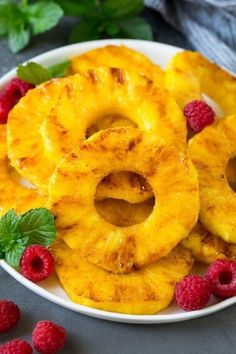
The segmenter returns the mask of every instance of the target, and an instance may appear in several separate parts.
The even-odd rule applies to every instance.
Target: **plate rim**
[[[224,309],[236,303],[236,296],[222,301],[218,303],[196,311],[184,312],[169,314],[139,315],[132,315],[106,311],[78,304],[70,300],[64,299],[57,295],[56,295],[27,279],[14,268],[7,264],[4,260],[0,260],[0,266],[17,281],[31,291],[45,299],[70,310],[78,313],[92,317],[115,322],[138,324],[156,324],[180,322],[206,316]],[[86,51],[90,49],[110,44],[118,45],[123,44],[127,46],[132,45],[137,46],[141,45],[146,46],[153,47],[162,51],[166,49],[173,52],[173,54],[184,49],[163,43],[141,40],[123,39],[107,39],[103,40],[98,40],[73,44],[57,48],[46,52],[30,59],[24,62],[25,63],[31,60],[41,63],[51,62],[52,63],[47,65],[55,64],[69,57],[69,53],[75,52],[79,50]],[[4,86],[16,73],[16,68],[13,68],[0,78],[0,87]],[[55,56],[59,55],[59,60],[55,60]]]

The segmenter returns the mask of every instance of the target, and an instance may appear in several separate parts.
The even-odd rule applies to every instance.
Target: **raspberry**
[[[38,282],[44,280],[50,276],[54,270],[54,257],[48,249],[41,245],[30,245],[25,250],[20,261],[20,265],[22,273],[25,277],[34,282]]]
[[[4,300],[0,300],[0,333],[4,333],[7,332],[17,325],[20,319],[21,315],[19,307],[13,302],[11,301]]]
[[[33,331],[32,336],[32,342],[35,349],[42,354],[54,354],[61,350],[64,346],[66,341],[67,334],[64,328],[50,321],[39,321]]]
[[[28,83],[16,77],[17,78],[13,78],[6,86],[4,91],[9,97],[13,98],[13,97],[18,101],[21,97],[25,96],[28,91],[29,90],[35,87],[34,86],[34,85]]]
[[[17,339],[13,339],[5,344],[0,346],[0,354],[32,354],[33,352],[32,348],[29,343],[25,342],[27,341]]]
[[[22,97],[26,94],[28,90],[33,88],[35,86],[33,85],[28,83],[18,78],[14,78],[7,84],[3,92],[0,96],[0,124],[5,124],[7,121],[8,115],[11,110],[16,104],[19,100]]]
[[[200,132],[204,128],[214,122],[215,118],[215,114],[211,107],[205,102],[201,100],[194,100],[185,105],[184,110],[184,114],[187,119],[187,123],[189,127],[192,131],[196,133]]]
[[[198,275],[189,275],[184,278],[177,284],[175,292],[175,298],[178,305],[180,307],[186,311],[198,310],[206,306],[210,299],[211,295],[211,283],[206,279]]]
[[[214,295],[220,298],[228,298],[236,295],[236,263],[232,261],[226,260],[217,260],[209,266],[205,276],[211,283],[212,285],[212,290]]]
[[[16,103],[16,101],[8,96],[5,92],[0,95],[0,124],[6,124],[8,116],[8,114],[12,108],[13,108]]]

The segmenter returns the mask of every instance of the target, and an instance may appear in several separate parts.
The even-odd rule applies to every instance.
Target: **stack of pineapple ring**
[[[154,314],[167,307],[173,299],[176,283],[191,271],[194,258],[207,263],[219,258],[235,259],[236,249],[231,243],[236,243],[236,226],[233,219],[236,197],[227,183],[226,164],[231,181],[236,181],[233,163],[227,165],[228,160],[234,157],[234,123],[236,83],[232,77],[196,53],[182,52],[174,57],[165,72],[142,54],[123,46],[105,46],[75,57],[71,61],[70,76],[49,81],[29,91],[10,112],[7,128],[7,146],[1,159],[5,161],[4,170],[10,169],[9,158],[13,171],[34,185],[34,190],[20,185],[14,194],[14,207],[19,212],[38,206],[48,206],[54,214],[58,232],[57,239],[52,248],[56,261],[56,269],[59,280],[72,300],[84,305],[110,311],[132,314]],[[185,104],[194,99],[202,99],[203,93],[215,100],[229,117],[217,121],[187,142],[187,131],[183,108]],[[0,200],[0,210],[3,214],[9,207],[9,203]],[[7,172],[8,179],[17,185],[12,172]],[[6,200],[13,187],[5,189]],[[220,90],[215,90],[213,85],[221,82]],[[199,213],[201,221],[196,226]]]

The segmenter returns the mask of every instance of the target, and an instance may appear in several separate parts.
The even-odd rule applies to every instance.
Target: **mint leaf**
[[[63,77],[67,75],[70,64],[70,61],[68,60],[66,61],[65,61],[55,65],[49,67],[48,70],[52,78],[53,77]]]
[[[14,267],[18,266],[22,255],[25,249],[26,245],[20,244],[15,244],[10,250],[6,252],[5,257],[6,262],[10,265]]]
[[[153,38],[151,27],[143,18],[139,17],[133,17],[131,18],[125,18],[121,20],[119,20],[118,24],[121,30],[122,35],[132,38],[137,38],[147,40],[152,40]]]
[[[5,257],[3,250],[1,248],[1,244],[0,247],[0,260],[4,259]]]
[[[15,53],[26,47],[26,46],[29,42],[30,36],[30,32],[28,27],[22,22],[18,23],[14,23],[16,24],[10,26],[9,33],[9,44],[11,49],[13,53]]]
[[[36,85],[40,84],[51,79],[51,75],[48,70],[39,64],[38,64],[34,62],[29,62],[25,65],[18,65],[17,72],[17,76],[23,80],[29,83]]]
[[[27,6],[27,14],[28,20],[32,26],[33,34],[38,34],[47,31],[56,26],[63,15],[63,11],[61,7],[57,4],[53,2],[49,1],[38,1],[37,3],[30,5]]]
[[[75,0],[57,0],[57,3],[61,6],[64,11],[66,15],[76,16],[80,16],[87,15],[92,11],[93,11],[98,4],[98,1],[96,0],[79,0],[81,1]]]
[[[11,248],[12,243],[14,244],[19,234],[19,219],[17,215],[13,209],[9,211],[4,215],[0,218],[0,243],[2,246],[2,251],[5,251],[9,246],[9,244]]]
[[[20,230],[23,235],[29,239],[28,244],[40,244],[46,246],[51,244],[55,238],[56,234],[56,229],[53,216],[48,209],[44,208],[36,208],[38,209],[33,209],[27,212],[20,217]]]
[[[81,22],[73,28],[69,38],[70,43],[72,43],[84,41],[94,40],[99,38],[99,31],[97,26],[92,26],[91,24],[84,20],[81,20]]]
[[[2,37],[6,35],[7,35],[8,31],[8,22],[5,14],[6,6],[2,5],[1,4],[0,2],[0,37]]]
[[[144,1],[142,0],[118,0],[120,1],[114,0],[107,0],[102,4],[101,8],[104,15],[104,17],[117,18],[122,18],[125,16],[137,15],[138,14],[143,10],[144,6]]]

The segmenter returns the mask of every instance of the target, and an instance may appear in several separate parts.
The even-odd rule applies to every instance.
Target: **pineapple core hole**
[[[141,223],[151,214],[155,203],[155,199],[153,196],[152,188],[145,178],[138,174],[127,171],[120,172],[107,175],[100,183],[97,187],[95,202],[96,209],[99,215],[111,224],[121,227],[125,227]],[[109,196],[110,198],[104,198],[104,196]]]
[[[231,188],[235,193],[236,191],[236,157],[232,157],[228,162],[226,168],[226,175],[228,183]]]
[[[104,130],[109,128],[122,127],[129,126],[137,128],[137,124],[133,122],[127,118],[121,115],[117,114],[109,114],[100,118],[87,129],[86,134],[86,138],[88,138],[94,134],[101,130]]]

